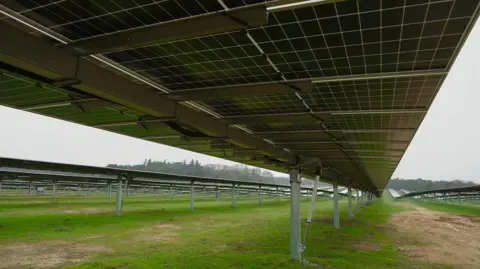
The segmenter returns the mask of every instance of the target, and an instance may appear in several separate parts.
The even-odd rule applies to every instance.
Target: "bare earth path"
[[[412,258],[440,264],[451,265],[455,268],[467,269],[480,268],[480,217],[447,213],[432,211],[422,207],[407,203],[399,203],[397,204],[403,206],[409,210],[393,214],[389,222],[399,233],[403,238],[407,238],[411,242],[407,242],[401,248],[402,252]]]

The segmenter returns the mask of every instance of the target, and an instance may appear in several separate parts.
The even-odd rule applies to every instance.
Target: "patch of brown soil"
[[[89,240],[93,239],[104,238],[108,236],[105,235],[88,235],[90,236],[86,236],[81,239]]]
[[[164,242],[172,242],[176,240],[179,236],[179,234],[175,232],[167,231],[163,232],[161,232],[153,234],[140,234],[136,236],[135,237],[136,240],[145,242],[149,242],[153,241],[161,243]]]
[[[112,250],[102,245],[94,244],[81,244],[69,243],[61,241],[41,241],[43,242],[25,243],[21,243],[5,245],[0,245],[0,268],[52,268],[80,262],[85,260],[94,253],[105,252],[112,252]]]
[[[165,242],[172,242],[179,238],[180,235],[174,231],[183,228],[179,225],[175,225],[170,223],[161,223],[163,224],[154,225],[141,228],[134,231],[136,235],[135,238],[136,240],[144,242],[160,242],[158,243]]]
[[[379,249],[385,245],[374,242],[369,242],[365,241],[363,242],[358,242],[353,245],[354,248],[357,249],[367,251],[376,251],[381,250]]]
[[[415,211],[407,211],[393,214],[388,222],[399,232],[399,236],[403,236],[407,237],[414,236],[417,240],[416,244],[408,243],[398,249],[407,256],[413,258],[441,264],[453,265],[456,268],[477,268],[480,263],[480,223],[479,218],[471,216],[460,215],[431,211],[421,207],[409,204],[401,204],[406,207]]]
[[[92,214],[103,213],[111,211],[110,209],[100,208],[84,207],[86,208],[80,208],[76,210],[67,210],[63,211],[64,213],[75,214]]]
[[[51,201],[23,201],[22,204],[46,204],[50,202]]]

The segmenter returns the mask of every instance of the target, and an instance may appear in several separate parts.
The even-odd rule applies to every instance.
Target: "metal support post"
[[[258,192],[258,204],[261,205],[262,205],[262,194],[261,185],[259,185]]]
[[[125,192],[126,196],[129,196],[129,182],[128,178],[125,182]]]
[[[30,180],[29,185],[28,195],[31,195],[32,183]]]
[[[0,178],[0,193],[2,190],[2,180]]]
[[[194,211],[194,193],[195,191],[194,186],[194,182],[192,179],[190,187],[190,210],[193,211]]]
[[[52,183],[52,199],[56,198],[55,197],[55,194],[57,185],[57,181],[55,180],[53,180]]]
[[[215,191],[215,197],[217,201],[219,198],[219,188],[217,185]]]
[[[112,182],[110,181],[108,181],[107,186],[108,203],[109,204],[111,204],[112,192]]]
[[[316,174],[314,179],[314,183],[312,191],[311,199],[308,217],[307,218],[307,222],[304,237],[303,244],[303,248],[307,247],[306,246],[306,242],[310,223],[311,223],[312,218],[315,206],[319,181],[322,168],[320,165],[317,165],[316,170]]]
[[[121,215],[122,205],[122,177],[121,174],[118,178],[117,184],[116,201],[116,216],[120,216]]]
[[[352,219],[354,215],[352,205],[352,190],[350,184],[348,187],[348,215],[349,219]]]
[[[276,190],[276,200],[279,201],[280,199],[279,188],[277,185]]]
[[[171,202],[173,199],[173,184],[170,184],[169,194],[169,198]]]
[[[339,229],[340,225],[339,214],[339,210],[338,195],[339,197],[338,190],[338,181],[339,180],[335,179],[333,181],[333,197],[334,215],[334,227],[335,229]]]
[[[355,207],[357,212],[360,212],[360,190],[358,189],[356,190],[356,194]]]
[[[236,206],[236,192],[235,183],[233,183],[232,186],[232,208],[235,208]]]
[[[301,259],[300,249],[299,249],[301,242],[301,227],[300,204],[300,187],[301,175],[299,171],[298,167],[293,167],[289,169],[290,177],[290,214],[290,256],[292,260],[300,261]]]
[[[458,201],[460,208],[462,205],[462,201],[461,194],[459,191],[458,196]]]
[[[202,195],[201,200],[205,200],[204,199],[206,195],[206,186],[203,187],[203,191]]]

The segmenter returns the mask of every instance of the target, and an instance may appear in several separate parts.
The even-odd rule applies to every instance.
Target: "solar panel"
[[[21,20],[29,19],[39,24],[31,32],[38,36],[41,30],[62,40],[64,51],[81,56],[101,51],[102,55],[83,58],[114,71],[119,81],[132,80],[139,86],[134,96],[125,89],[117,90],[118,83],[107,91],[110,82],[94,83],[78,80],[76,84],[55,87],[56,78],[47,73],[23,66],[7,58],[2,65],[4,75],[0,79],[0,100],[3,104],[125,134],[229,159],[271,168],[269,163],[282,164],[293,155],[306,158],[318,157],[342,175],[342,181],[351,178],[365,188],[383,188],[415,134],[478,15],[479,1],[369,0],[311,4],[294,8],[271,9],[272,5],[285,3],[281,1],[151,0],[111,2],[92,0],[81,4],[74,1],[23,1],[9,2],[2,7],[3,13]],[[179,29],[183,22],[199,29],[197,35],[187,32],[161,38],[140,34],[146,29]],[[223,29],[205,18],[224,20],[232,25]],[[153,99],[169,105],[164,108],[152,106]],[[109,102],[101,106],[92,104],[92,98]],[[128,44],[120,44],[118,37],[126,34]],[[269,19],[264,21],[262,9]],[[313,171],[307,164],[304,171]],[[153,98],[152,92],[157,92],[158,97]],[[282,170],[282,166],[272,168]]]

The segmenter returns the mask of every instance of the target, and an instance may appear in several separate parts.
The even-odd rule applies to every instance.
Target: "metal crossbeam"
[[[167,94],[169,99],[177,101],[192,101],[212,99],[217,99],[240,96],[253,96],[273,94],[295,93],[296,92],[302,93],[307,92],[311,92],[312,88],[312,84],[310,80],[295,80],[286,82],[282,81],[269,83],[255,83],[242,85],[215,87],[192,89],[172,92]]]
[[[311,122],[309,123],[322,122],[331,122],[331,116],[327,113],[316,113],[312,114],[308,113],[287,113],[285,114],[256,115],[248,116],[240,116],[226,117],[222,118],[222,122],[229,125],[240,124],[256,124],[279,123],[289,123],[293,122],[298,123]]]
[[[160,95],[155,91],[137,84],[95,64],[89,59],[77,57],[55,46],[46,40],[37,38],[13,26],[6,24],[0,24],[0,32],[9,38],[0,43],[0,60],[14,66],[21,67],[27,71],[49,78],[73,77],[74,73],[83,84],[71,86],[80,90],[107,100],[159,118],[175,118],[181,123],[195,128],[208,136],[219,137],[228,133],[230,143],[245,148],[257,148],[260,152],[270,155],[279,156],[280,159],[288,162],[294,158],[293,154],[289,153],[243,131],[237,128],[229,127],[223,123],[191,108],[186,107]]]
[[[245,28],[262,26],[267,23],[267,13],[265,4],[253,5],[217,12],[204,14],[136,28],[101,35],[83,39],[62,46],[79,55],[87,55],[104,53],[138,47],[145,46],[176,40],[193,37],[239,30]]]
[[[431,76],[439,76],[448,74],[448,70],[442,69],[431,69],[429,70],[422,70],[408,71],[392,72],[378,73],[366,74],[354,75],[338,76],[328,77],[312,78],[312,83],[320,83],[339,82],[350,81],[363,80],[380,79],[399,78],[408,77]]]

